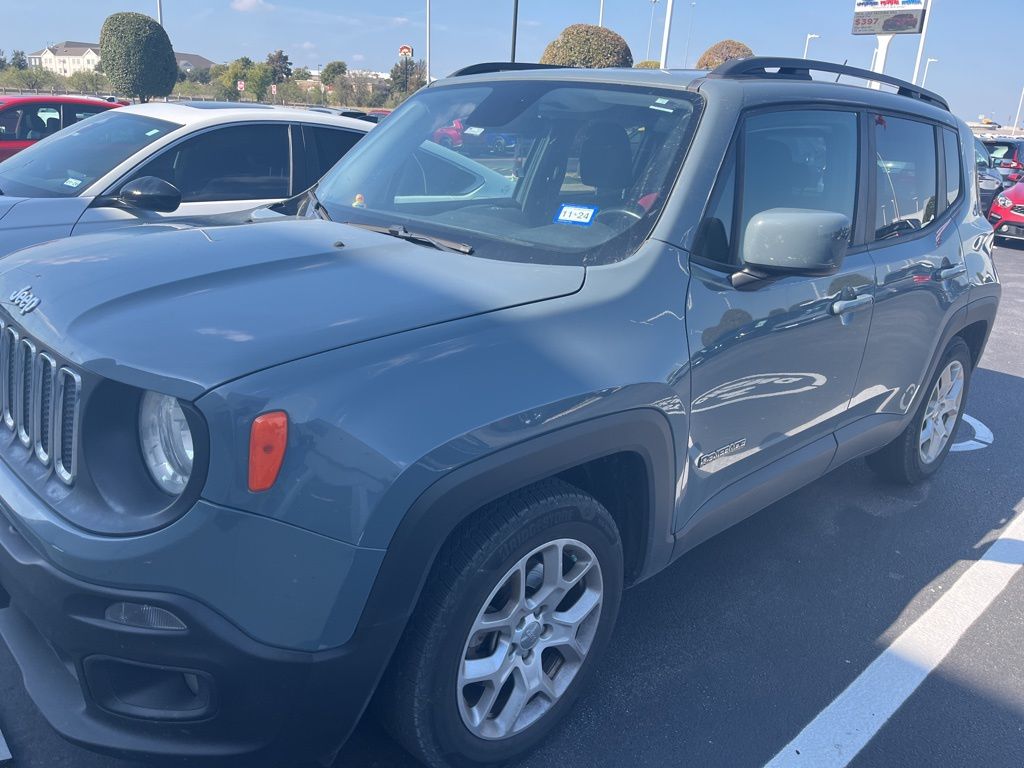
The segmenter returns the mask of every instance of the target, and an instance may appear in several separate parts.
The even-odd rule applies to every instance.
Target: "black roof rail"
[[[486,62],[467,66],[452,72],[448,77],[455,77],[511,71],[546,69],[565,69],[565,66],[525,62]]]
[[[755,57],[730,60],[709,73],[706,77],[726,79],[754,78],[811,80],[811,71],[824,72],[887,84],[896,87],[899,95],[914,98],[941,108],[950,112],[949,104],[944,98],[935,93],[895,77],[845,65],[822,61],[780,57]],[[775,68],[778,72],[768,72]]]

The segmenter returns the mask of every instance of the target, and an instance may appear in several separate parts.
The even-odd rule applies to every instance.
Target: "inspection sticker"
[[[591,226],[595,216],[599,208],[593,206],[562,204],[554,220],[555,223],[571,224],[581,226]]]
[[[68,187],[75,188],[79,187],[82,183],[81,179],[69,178],[62,184]]]

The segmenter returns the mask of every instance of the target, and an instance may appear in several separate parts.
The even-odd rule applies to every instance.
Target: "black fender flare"
[[[439,551],[454,529],[479,508],[514,491],[587,462],[622,452],[632,452],[641,456],[647,469],[649,503],[645,523],[647,538],[639,578],[645,578],[665,566],[671,559],[673,540],[672,531],[675,503],[675,450],[671,428],[665,414],[653,408],[640,408],[591,419],[558,429],[495,452],[450,471],[427,487],[409,508],[392,537],[357,628],[356,634],[371,626],[409,619]]]

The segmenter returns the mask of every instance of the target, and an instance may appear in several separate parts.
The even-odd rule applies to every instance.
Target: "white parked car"
[[[125,226],[248,210],[297,195],[311,186],[374,125],[362,120],[303,110],[267,106],[193,102],[176,104],[154,103],[107,111],[59,132],[0,163],[0,255],[43,241]]]

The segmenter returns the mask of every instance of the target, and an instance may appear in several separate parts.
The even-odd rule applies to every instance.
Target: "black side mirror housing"
[[[164,180],[157,177],[148,176],[136,179],[125,184],[120,190],[117,197],[118,202],[125,207],[145,211],[161,213],[171,213],[178,209],[182,201],[182,194],[175,186]]]

